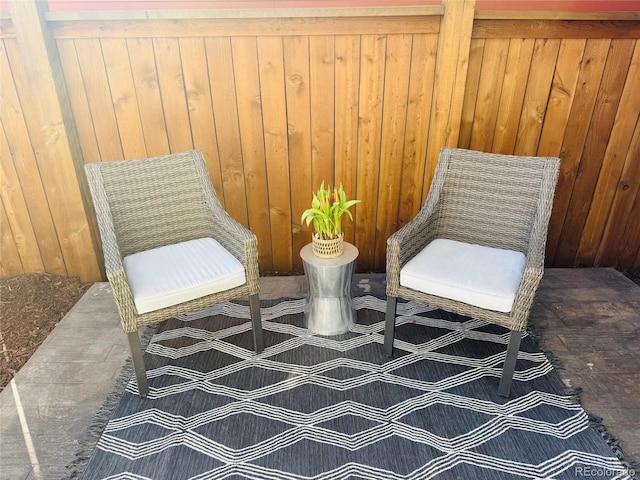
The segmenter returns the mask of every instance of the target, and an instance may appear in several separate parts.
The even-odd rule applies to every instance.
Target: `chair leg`
[[[505,397],[509,397],[512,381],[520,345],[522,334],[523,332],[511,330],[509,340],[507,351],[500,383],[498,391],[499,395]]]
[[[387,297],[387,307],[385,325],[384,352],[388,357],[392,357],[393,355],[394,332],[395,328],[396,315],[397,297]]]
[[[138,332],[133,332],[127,333],[134,366],[139,393],[141,397],[146,397],[148,393],[148,384],[140,339]]]
[[[251,317],[252,321],[252,325],[254,340],[254,344],[256,353],[260,353],[264,347],[262,326],[261,319],[260,303],[258,294],[249,295]]]

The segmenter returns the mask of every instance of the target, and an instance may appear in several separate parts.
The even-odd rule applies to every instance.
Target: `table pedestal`
[[[351,295],[351,282],[355,267],[357,257],[359,253],[357,248],[345,241],[343,254],[335,258],[320,258],[313,253],[311,244],[305,245],[300,254],[303,261],[304,270],[309,282],[309,294],[304,314],[304,326],[316,334],[329,336],[342,334],[348,332],[351,325],[355,324],[356,314]]]

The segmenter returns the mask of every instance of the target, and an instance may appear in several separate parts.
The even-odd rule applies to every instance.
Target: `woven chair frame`
[[[131,333],[144,326],[240,297],[259,294],[259,277],[257,239],[254,234],[232,218],[223,208],[211,183],[202,152],[195,150],[186,152],[144,159],[87,164],[85,170],[93,199],[103,248],[106,274],[114,294],[124,332]],[[245,267],[246,283],[238,287],[144,314],[138,314],[123,266],[124,257],[133,253],[203,237],[213,237]]]
[[[559,169],[559,159],[554,157],[535,157],[504,155],[448,148],[441,151],[432,184],[426,202],[414,219],[392,235],[387,242],[387,295],[427,304],[454,313],[479,319],[508,328],[513,331],[523,331],[526,327],[533,300],[544,271],[544,258],[548,226]],[[442,297],[426,294],[400,285],[400,271],[407,262],[437,237],[498,248],[521,251],[526,257],[524,273],[511,312],[505,313],[484,309]]]

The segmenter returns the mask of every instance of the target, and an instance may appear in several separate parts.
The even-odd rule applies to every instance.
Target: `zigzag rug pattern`
[[[330,337],[317,336],[302,327],[303,299],[261,303],[266,349],[259,355],[254,355],[248,306],[229,302],[198,313],[168,321],[152,339],[144,356],[151,389],[147,399],[139,398],[133,378],[86,468],[84,479],[165,479],[342,480],[574,478],[631,478],[602,438],[588,426],[587,414],[568,394],[546,357],[529,338],[523,338],[510,400],[496,395],[509,333],[504,329],[409,302],[398,304],[396,355],[392,360],[382,354],[386,302],[371,295],[354,298],[359,321],[347,334]]]

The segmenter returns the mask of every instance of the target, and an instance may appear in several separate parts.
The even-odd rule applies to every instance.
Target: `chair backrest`
[[[540,230],[545,240],[559,168],[559,159],[551,157],[530,157],[485,153],[461,149],[443,149],[440,154],[436,175],[442,179],[439,200],[434,212],[436,230],[439,237],[488,246],[526,252],[528,247],[532,229]]]
[[[145,159],[86,164],[85,169],[96,208],[96,212],[104,244],[105,236],[103,229],[112,228],[121,254],[123,256],[161,246],[211,235],[212,215],[206,204],[205,190],[213,191],[202,154],[198,150]]]

